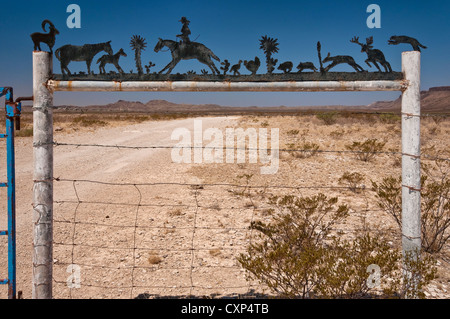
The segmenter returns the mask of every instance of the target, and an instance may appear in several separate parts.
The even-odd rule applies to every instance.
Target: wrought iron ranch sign
[[[217,55],[216,49],[191,39],[188,19],[184,16],[180,21],[182,25],[181,32],[172,39],[159,39],[153,48],[155,53],[171,55],[172,59],[168,65],[156,65],[152,61],[142,62],[142,56],[148,45],[147,40],[139,35],[132,35],[129,48],[114,48],[111,39],[100,39],[98,43],[79,45],[64,44],[53,51],[58,30],[49,20],[44,20],[42,27],[45,33],[33,33],[31,37],[34,45],[33,60],[33,138],[34,160],[33,214],[34,224],[33,255],[33,298],[52,298],[53,204],[53,97],[56,91],[136,91],[144,92],[169,91],[191,92],[196,91],[230,92],[235,91],[260,92],[345,91],[402,91],[402,243],[404,252],[419,252],[421,247],[420,204],[420,49],[427,48],[414,38],[403,36],[392,36],[388,41],[388,45],[409,44],[414,51],[402,52],[402,71],[398,72],[392,70],[389,60],[380,49],[380,40],[370,37],[361,41],[358,36],[346,40],[349,45],[359,45],[365,64],[357,62],[358,58],[347,55],[338,55],[331,50],[325,50],[320,41],[312,50],[317,50],[318,61],[303,61],[300,56],[288,61],[279,61],[277,54],[279,50],[278,39],[263,34],[259,40],[259,50],[252,55],[234,60]],[[173,73],[174,67],[188,59],[197,60],[203,69],[190,71],[183,74]],[[136,71],[126,72],[121,66],[122,61],[134,55]],[[71,71],[72,63],[85,63],[86,69],[82,72],[75,73]],[[59,63],[61,74],[53,74],[53,53]],[[348,68],[349,72],[333,72],[334,67],[341,64]],[[41,51],[43,44],[47,45],[50,52]]]
[[[110,40],[93,44],[76,45],[66,44],[56,49],[55,54],[60,66],[61,74],[54,74],[52,79],[59,80],[123,81],[210,81],[243,82],[296,81],[331,81],[340,80],[344,81],[367,80],[398,80],[403,78],[402,73],[393,71],[390,64],[381,50],[374,48],[374,37],[367,38],[365,43],[359,42],[359,37],[355,36],[350,42],[361,46],[361,53],[366,55],[367,69],[356,63],[355,58],[347,55],[333,55],[327,51],[326,57],[322,57],[322,44],[317,42],[318,61],[303,61],[299,59],[290,61],[280,61],[275,57],[279,50],[278,39],[264,35],[259,39],[260,49],[264,55],[263,61],[256,55],[252,57],[244,57],[235,61],[219,58],[212,49],[204,44],[190,40],[191,32],[189,26],[190,22],[186,17],[182,17],[180,21],[182,25],[181,32],[172,39],[164,39],[160,38],[153,48],[154,52],[162,54],[171,54],[172,59],[170,63],[163,67],[157,66],[151,61],[143,65],[142,56],[148,45],[145,38],[135,34],[130,41],[130,48],[133,52],[137,71],[124,72],[120,65],[121,60],[127,57],[126,49],[122,48],[114,51]],[[41,50],[41,43],[46,43],[52,54],[56,35],[60,34],[51,21],[45,19],[42,24],[43,30],[48,24],[49,28],[48,33],[35,33],[31,35],[35,50]],[[201,70],[191,70],[186,73],[172,73],[173,69],[184,60],[193,59],[204,65]],[[405,36],[392,36],[387,42],[391,45],[397,45],[403,43],[410,44],[417,52],[422,48],[426,48],[415,39]],[[85,62],[86,69],[77,73],[71,72],[68,65],[73,62]],[[352,72],[333,72],[332,69],[339,64],[347,65]],[[375,68],[377,72],[369,72]]]

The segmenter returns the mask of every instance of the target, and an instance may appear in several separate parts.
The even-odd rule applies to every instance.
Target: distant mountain
[[[103,112],[128,112],[161,113],[193,113],[206,114],[223,113],[236,114],[252,112],[275,113],[290,113],[308,110],[339,110],[389,112],[398,112],[401,108],[401,94],[399,98],[393,101],[380,101],[364,106],[345,106],[341,105],[323,106],[316,106],[288,107],[284,106],[266,107],[259,107],[255,106],[245,107],[240,107],[222,106],[215,104],[202,104],[198,105],[192,104],[180,104],[174,103],[164,100],[151,100],[144,104],[138,101],[128,101],[120,100],[116,102],[105,105],[77,106],[61,106],[54,108],[58,111],[78,111]],[[422,112],[445,112],[450,113],[450,86],[443,86],[441,87],[434,87],[426,91],[421,91],[421,102]]]
[[[421,112],[450,112],[450,86],[443,86],[441,87],[433,87],[426,91],[421,91]],[[382,111],[399,111],[401,108],[401,94],[400,97],[393,101],[381,101],[373,103],[368,106],[371,110]]]

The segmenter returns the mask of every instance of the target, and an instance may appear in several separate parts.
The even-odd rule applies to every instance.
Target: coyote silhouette
[[[421,44],[417,39],[406,36],[390,36],[392,37],[388,40],[388,44],[391,45],[397,45],[402,43],[409,44],[412,46],[414,51],[421,51],[420,48],[421,48],[427,49],[427,47]]]
[[[335,56],[331,57],[329,52],[327,56],[322,62],[324,63],[329,62],[333,62],[325,68],[324,67],[323,72],[327,72],[336,65],[344,63],[348,64],[354,68],[357,72],[363,72],[365,71],[362,67],[357,64],[351,56],[345,56],[339,55],[341,56]]]

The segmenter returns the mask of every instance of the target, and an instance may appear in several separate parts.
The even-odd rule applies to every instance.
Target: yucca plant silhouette
[[[260,49],[262,49],[263,50],[266,57],[266,61],[267,69],[268,73],[271,74],[275,68],[275,64],[279,61],[272,58],[272,54],[277,53],[279,49],[278,48],[279,43],[278,45],[277,39],[271,38],[266,35],[267,36],[263,36],[260,40]]]
[[[140,75],[144,74],[141,61],[141,51],[145,50],[147,43],[145,42],[145,38],[140,37],[142,36],[134,35],[131,39],[130,44],[131,48],[135,51],[135,60],[138,73]]]

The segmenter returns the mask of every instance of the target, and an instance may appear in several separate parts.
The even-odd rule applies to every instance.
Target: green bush
[[[407,260],[406,268],[411,275],[404,278],[402,268],[402,254],[391,248],[387,241],[379,236],[373,237],[367,233],[359,233],[354,240],[341,240],[331,236],[331,230],[334,225],[345,220],[350,210],[346,205],[337,205],[338,198],[328,198],[322,194],[310,197],[296,197],[291,195],[273,198],[270,202],[274,207],[272,223],[252,222],[250,227],[259,233],[258,241],[250,244],[246,252],[238,256],[238,261],[247,272],[249,281],[255,279],[266,286],[280,298],[360,298],[377,297],[398,298],[408,296],[424,297],[420,290],[434,278],[435,270],[432,259]],[[374,282],[370,271],[372,266],[378,267],[379,280]]]

